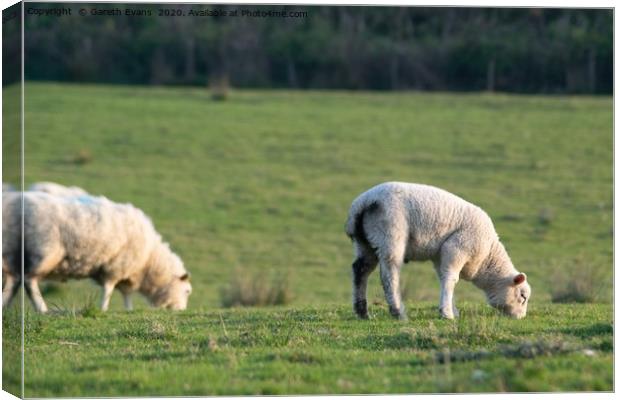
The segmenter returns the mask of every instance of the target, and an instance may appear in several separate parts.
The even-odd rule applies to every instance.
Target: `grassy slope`
[[[182,257],[191,273],[195,291],[190,300],[190,321],[213,323],[208,316],[196,315],[197,309],[212,310],[219,306],[219,291],[235,272],[289,272],[295,306],[349,303],[351,246],[342,231],[349,203],[358,193],[379,182],[389,180],[425,182],[446,188],[487,209],[518,268],[526,272],[534,290],[533,304],[549,302],[552,285],[584,268],[600,275],[599,300],[607,301],[611,298],[612,233],[612,100],[608,98],[483,95],[259,91],[234,92],[229,102],[213,103],[204,89],[119,87],[43,84],[26,85],[26,182],[49,180],[81,186],[119,201],[131,201],[151,215],[159,231]],[[438,287],[430,264],[409,264],[404,273],[410,299],[436,301]],[[45,297],[62,309],[84,306],[86,297],[99,294],[88,282],[71,283]],[[481,304],[483,296],[466,282],[457,287],[457,298]],[[82,149],[92,154],[92,161],[82,165],[72,161]],[[371,279],[371,299],[382,299],[376,274]],[[4,180],[15,182],[17,177],[5,169]],[[113,309],[120,309],[120,296],[113,297]],[[604,307],[597,310],[611,320],[611,311]],[[411,322],[391,329],[417,326]],[[64,328],[70,341],[71,323]],[[153,314],[165,322],[168,314]],[[122,314],[114,318],[133,320]],[[349,391],[363,390],[359,384]]]

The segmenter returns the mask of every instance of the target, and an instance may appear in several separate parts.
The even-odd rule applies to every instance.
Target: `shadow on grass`
[[[569,328],[561,330],[560,332],[566,334],[570,334],[578,337],[582,339],[586,339],[590,338],[594,336],[602,336],[609,335],[613,334],[613,325],[609,323],[598,323],[589,326],[577,328]]]
[[[418,343],[412,335],[408,333],[399,333],[392,335],[369,335],[364,338],[360,338],[356,344],[358,348],[368,350],[383,350],[387,349],[392,350],[398,350],[416,348],[420,348]]]

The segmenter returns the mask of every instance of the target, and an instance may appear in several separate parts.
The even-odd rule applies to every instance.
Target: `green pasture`
[[[392,320],[385,307],[375,307],[372,321],[359,321],[345,305],[306,306],[290,308],[218,310],[195,308],[181,313],[169,314],[147,310],[102,314],[93,310],[76,314],[69,311],[59,315],[41,316],[28,313],[26,319],[26,369],[25,393],[27,397],[64,396],[137,396],[291,394],[543,391],[612,391],[613,331],[610,305],[533,305],[529,316],[523,320],[508,319],[479,304],[465,303],[459,321],[439,320],[433,303],[410,303],[408,323]],[[4,317],[3,323],[13,332],[19,327],[16,313]],[[19,382],[5,372],[5,387],[17,388]],[[20,360],[5,358],[5,371]],[[4,340],[19,341],[12,335]]]

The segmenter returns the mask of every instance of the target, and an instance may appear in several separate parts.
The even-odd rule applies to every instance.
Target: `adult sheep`
[[[82,196],[76,197],[61,197],[39,192],[25,192],[23,196],[24,210],[24,287],[36,310],[46,313],[47,309],[37,283],[43,279],[74,279],[91,278],[103,287],[101,309],[107,311],[112,291],[116,288],[123,294],[126,308],[131,309],[131,292],[138,291],[144,295],[153,306],[179,310],[185,309],[191,289],[188,275],[181,260],[160,237],[149,218],[140,210],[129,204],[117,204],[103,197]],[[3,193],[3,264],[7,273],[7,281],[3,290],[3,306],[8,306],[19,288],[21,272],[21,241],[20,194]]]
[[[51,182],[38,182],[33,184],[28,187],[28,191],[44,192],[52,195],[69,197],[72,196],[88,196],[89,194],[84,190],[76,186],[66,186]]]
[[[353,240],[356,254],[353,264],[353,304],[356,314],[362,318],[368,318],[366,294],[368,276],[379,262],[381,281],[391,314],[402,319],[406,318],[399,288],[400,270],[403,264],[412,261],[432,260],[440,282],[440,313],[445,318],[452,319],[458,315],[453,296],[455,286],[460,278],[470,281],[485,292],[488,304],[515,318],[525,317],[531,289],[526,280],[526,275],[517,271],[500,241],[489,216],[480,208],[444,190],[427,185],[395,182],[388,182],[376,186],[365,192],[353,201],[345,228],[347,235]]]

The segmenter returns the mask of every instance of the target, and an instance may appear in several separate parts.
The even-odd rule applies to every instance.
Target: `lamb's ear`
[[[513,284],[516,285],[514,286],[519,285],[526,281],[526,276],[524,273],[520,273],[513,278]]]
[[[186,272],[185,274],[180,277],[180,280],[184,281],[189,280],[189,273]]]

